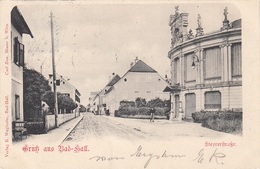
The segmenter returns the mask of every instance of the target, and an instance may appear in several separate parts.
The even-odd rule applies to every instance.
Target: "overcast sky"
[[[99,91],[104,88],[113,72],[122,76],[130,67],[130,63],[137,57],[142,60],[156,70],[162,77],[166,74],[170,75],[170,61],[167,56],[171,43],[171,36],[169,24],[169,16],[175,12],[175,6],[179,5],[180,12],[189,12],[188,27],[195,30],[197,26],[197,15],[200,14],[202,19],[202,25],[205,33],[220,30],[224,18],[223,13],[224,8],[228,6],[228,19],[231,21],[241,18],[239,10],[236,5],[228,4],[204,4],[178,4],[174,3],[162,4],[91,4],[69,5],[19,5],[18,7],[34,35],[33,39],[26,35],[22,41],[25,45],[26,55],[25,61],[28,67],[39,71],[42,64],[42,74],[46,76],[52,73],[51,64],[51,44],[50,21],[50,10],[54,15],[55,48],[56,66],[57,73],[70,79],[70,83],[76,87],[82,95],[81,99],[83,105],[87,105],[90,91]]]

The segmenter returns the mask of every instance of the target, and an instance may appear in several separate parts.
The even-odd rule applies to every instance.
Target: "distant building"
[[[95,109],[95,113],[100,115],[105,114],[105,113],[108,109],[109,112],[109,108],[107,107],[106,100],[106,95],[110,90],[113,86],[115,84],[120,80],[120,76],[118,75],[113,75],[112,79],[109,82],[101,91],[97,93],[93,100],[94,100]]]
[[[69,83],[67,79],[60,75],[56,75],[56,88],[57,92],[58,92],[69,97],[76,103],[77,103],[78,107],[75,111],[77,112],[75,113],[79,113],[80,103],[80,98],[81,94],[80,93],[77,89],[77,88],[73,86],[73,85]],[[49,75],[49,79],[48,80],[52,90],[53,92],[53,80],[52,75]]]
[[[97,111],[95,99],[94,101],[95,96],[100,92],[90,92],[89,101],[89,108],[90,112],[96,112]]]
[[[99,94],[102,101],[100,106],[105,106],[106,110],[109,111],[112,116],[114,116],[114,112],[118,109],[120,105],[120,101],[126,100],[131,101],[135,101],[139,97],[144,98],[148,101],[157,98],[165,99],[169,100],[169,95],[163,92],[164,89],[168,84],[156,71],[141,60],[136,60],[134,64],[131,65],[131,67],[121,78],[116,74],[112,79],[106,86]]]
[[[23,36],[23,34],[29,34],[33,39],[33,36],[25,20],[17,7],[16,6],[12,9],[11,14],[11,30],[10,34],[11,38],[11,61],[12,59],[11,66],[11,77],[12,83],[11,81],[12,87],[11,97],[12,101],[12,121],[23,121],[24,119],[23,104],[23,78],[24,58],[25,58],[24,45],[22,42]]]
[[[201,16],[198,15],[196,33],[193,34],[191,30],[187,31],[188,23],[188,13],[179,13],[177,9],[174,15],[170,15],[170,23],[172,38],[172,47],[168,54],[168,57],[171,61],[171,86],[168,86],[165,90],[166,92],[170,92],[172,105],[171,110],[171,119],[179,118],[179,113],[184,113],[185,119],[192,119],[192,113],[203,110],[242,110],[242,72],[241,19],[235,21],[230,23],[227,18],[227,7],[224,11],[224,15],[223,26],[215,32],[209,34],[205,34],[201,25]]]

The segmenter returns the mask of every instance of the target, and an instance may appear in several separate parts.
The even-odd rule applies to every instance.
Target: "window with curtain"
[[[222,71],[221,56],[221,51],[220,47],[211,47],[213,48],[204,49],[203,55],[204,57],[204,79],[209,79],[220,78],[221,76]]]
[[[184,69],[185,82],[194,81],[196,80],[196,69],[197,71],[196,67],[194,70],[191,65],[192,65],[193,59],[193,53],[188,53],[190,54],[185,54],[184,57],[184,63],[185,71]]]
[[[205,92],[205,109],[221,109],[221,93],[218,91],[215,91],[211,92]]]
[[[231,49],[231,70],[232,76],[241,76],[242,74],[242,60],[241,47],[241,43],[235,43],[237,44],[232,44]]]

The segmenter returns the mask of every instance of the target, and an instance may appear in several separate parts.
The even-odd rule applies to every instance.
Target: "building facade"
[[[60,75],[56,75],[56,88],[57,92],[58,92],[71,98],[78,106],[79,107],[74,110],[77,114],[79,114],[80,102],[80,98],[81,94],[80,93],[77,89],[77,88],[73,86],[73,85],[69,83],[67,79]],[[53,90],[53,80],[52,75],[49,75],[49,80],[48,78],[49,84],[51,87],[52,92]]]
[[[25,20],[17,7],[16,6],[12,9],[11,14],[11,50],[11,81],[12,89],[11,93],[12,105],[12,121],[23,121],[24,119],[23,104],[23,74],[24,62],[25,54],[24,50],[25,46],[22,42],[23,42],[23,34],[29,34],[33,39],[33,36]]]
[[[115,80],[117,82],[105,89],[103,101],[106,105],[107,110],[114,116],[114,112],[118,109],[120,105],[120,101],[126,100],[129,101],[135,101],[137,97],[143,98],[147,101],[157,98],[164,100],[169,100],[169,95],[163,92],[164,89],[168,84],[156,71],[141,60],[136,60],[129,70],[120,78]]]
[[[171,93],[171,119],[178,118],[182,116],[188,119],[192,119],[192,113],[203,110],[242,110],[242,64],[241,19],[231,22],[231,24],[227,18],[227,7],[224,12],[223,26],[216,32],[205,34],[201,25],[201,17],[199,14],[197,20],[198,26],[194,35],[191,30],[187,31],[188,23],[188,13],[179,13],[177,7],[175,14],[170,16],[170,24],[172,37],[171,48],[168,54],[168,57],[171,61],[171,85],[164,90]]]

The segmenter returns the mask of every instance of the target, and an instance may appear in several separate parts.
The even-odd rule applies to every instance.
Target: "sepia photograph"
[[[245,149],[240,147],[247,136],[244,131],[244,115],[245,87],[244,74],[245,68],[244,57],[245,41],[242,32],[244,32],[244,18],[241,12],[241,5],[234,3],[199,2],[185,3],[174,1],[165,3],[153,2],[118,3],[68,2],[40,2],[34,3],[18,2],[9,4],[6,14],[8,22],[1,23],[5,37],[5,54],[1,62],[1,84],[10,85],[10,91],[1,96],[3,108],[3,150],[4,158],[14,159],[19,158],[18,163],[24,168],[166,168],[242,168],[247,166],[245,162],[235,164],[234,156]],[[16,165],[11,162],[3,164],[0,168],[12,168]],[[5,89],[1,85],[1,92]]]

